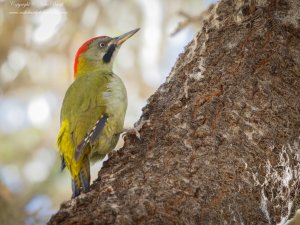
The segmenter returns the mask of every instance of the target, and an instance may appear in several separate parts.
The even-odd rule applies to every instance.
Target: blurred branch
[[[183,17],[184,17],[184,20],[178,24],[177,28],[175,30],[171,35],[173,36],[180,32],[182,30],[186,28],[186,27],[191,25],[192,24],[196,24],[194,25],[202,27],[203,20],[206,19],[209,14],[213,8],[214,6],[214,4],[211,4],[208,9],[202,12],[198,15],[192,16],[185,12],[181,11],[178,14]]]
[[[0,183],[0,218],[1,224],[10,225],[21,224],[25,214],[23,213],[21,209],[21,205],[15,205],[16,202],[12,200],[17,196],[13,196],[13,194],[9,192],[5,186]]]

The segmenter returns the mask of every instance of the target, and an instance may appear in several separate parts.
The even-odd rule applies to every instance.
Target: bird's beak
[[[113,39],[114,40],[114,44],[116,44],[118,46],[122,45],[122,43],[123,43],[132,36],[138,31],[141,29],[139,28],[136,29],[128,32]]]

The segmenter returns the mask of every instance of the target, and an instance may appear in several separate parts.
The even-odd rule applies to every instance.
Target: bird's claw
[[[140,140],[141,140],[141,136],[139,132],[145,123],[149,124],[151,122],[148,120],[142,120],[140,123],[133,128],[129,128],[128,130],[128,128],[123,130],[124,133],[122,135],[123,140],[125,136],[128,135],[134,135]]]
[[[135,128],[131,128],[127,129],[124,129],[122,135],[123,140],[125,136],[128,135],[135,135],[140,141],[141,139],[141,137],[139,131]]]

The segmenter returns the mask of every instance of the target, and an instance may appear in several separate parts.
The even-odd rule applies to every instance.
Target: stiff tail
[[[89,191],[90,181],[90,162],[88,158],[89,157],[85,157],[83,160],[83,166],[80,172],[80,180],[82,185],[83,191],[83,192],[87,192]]]
[[[73,198],[77,197],[80,193],[82,187],[82,191],[85,192],[85,193],[89,191],[90,181],[90,162],[88,157],[84,157],[82,163],[82,167],[78,176],[74,177],[72,180],[72,193],[73,191],[72,198]]]
[[[80,187],[79,180],[76,176],[76,178],[73,178],[72,181],[72,193],[73,191],[72,195],[72,199],[73,198],[77,197],[80,193]]]

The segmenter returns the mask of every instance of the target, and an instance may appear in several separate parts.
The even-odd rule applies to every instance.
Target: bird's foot
[[[140,141],[141,139],[141,137],[138,129],[134,128],[125,128],[123,131],[122,136],[123,140],[127,135],[135,135]]]
[[[124,139],[125,136],[130,135],[134,135],[140,140],[141,140],[141,136],[139,132],[143,126],[145,124],[149,124],[150,122],[150,120],[143,120],[138,124],[134,126],[136,127],[132,128],[125,128],[123,131],[122,138]]]

